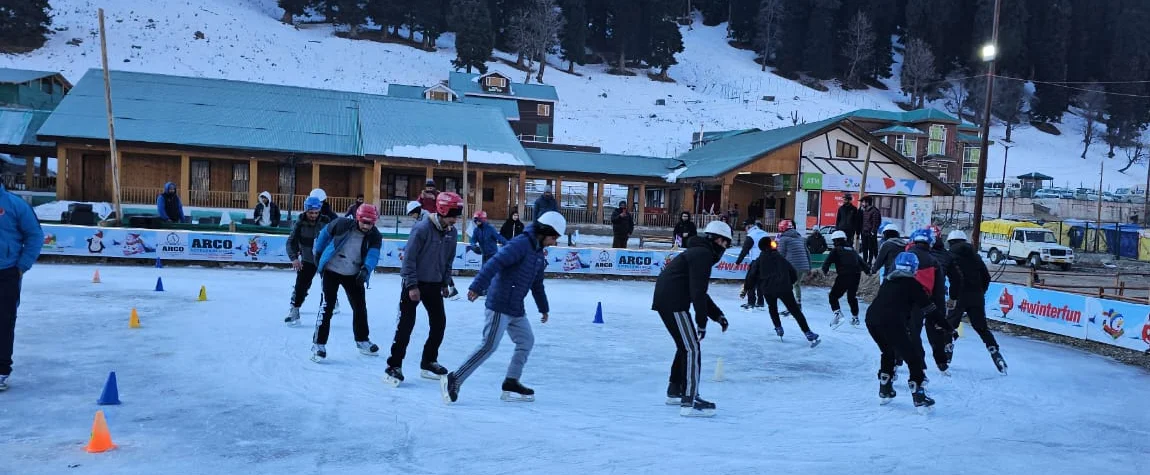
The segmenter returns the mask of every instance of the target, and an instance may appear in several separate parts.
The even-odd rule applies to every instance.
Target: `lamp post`
[[[995,73],[995,61],[997,54],[997,46],[1001,0],[995,0],[991,43],[984,46],[981,51],[982,60],[988,62],[986,90],[983,121],[981,129],[981,135],[980,158],[978,166],[975,203],[974,208],[974,228],[971,232],[972,244],[976,250],[980,248],[980,230],[982,219],[982,203],[984,196],[984,183],[986,178],[989,132],[991,117],[991,106],[993,95],[993,81]]]
[[[1005,182],[1006,176],[1006,170],[1010,146],[1004,144],[1003,146],[1005,149],[1003,169],[1002,178],[1002,196],[1000,196],[1000,200],[998,212],[998,219],[1002,219],[1003,207],[1003,203],[1006,197],[1007,191]]]

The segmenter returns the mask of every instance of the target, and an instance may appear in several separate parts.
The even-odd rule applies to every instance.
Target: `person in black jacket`
[[[704,230],[704,236],[695,236],[688,241],[686,250],[674,258],[659,275],[655,286],[652,307],[659,315],[676,345],[676,353],[672,364],[667,396],[667,405],[680,404],[680,416],[712,416],[715,411],[715,404],[701,399],[698,394],[698,386],[701,372],[701,353],[700,344],[706,333],[707,318],[716,321],[724,332],[728,329],[728,321],[707,292],[712,269],[730,245],[732,239],[730,227],[720,222],[710,222]],[[693,322],[690,311],[693,307],[695,313]]]
[[[897,226],[892,223],[885,226],[882,231],[882,235],[883,239],[879,247],[878,255],[872,264],[871,271],[872,274],[878,273],[881,282],[887,273],[893,271],[895,258],[906,249],[907,243],[900,237],[901,233]]]
[[[932,300],[936,307],[935,312],[939,314],[935,316],[945,318],[947,308],[953,306],[953,302],[960,295],[964,279],[961,271],[955,263],[954,258],[944,247],[940,228],[932,224],[929,228],[935,236],[931,246],[930,253],[937,263],[944,276],[946,285],[946,292],[932,295]],[[933,350],[936,365],[943,374],[949,375],[948,369],[953,356],[953,326],[948,323],[946,326],[926,325],[927,335]],[[948,306],[947,292],[952,305]]]
[[[673,240],[675,247],[684,247],[688,239],[697,235],[697,225],[692,221],[690,212],[684,211],[680,215],[680,220],[675,226],[673,232]]]
[[[920,320],[928,313],[933,314],[933,305],[926,291],[916,278],[920,264],[915,254],[906,251],[897,256],[894,270],[888,275],[868,309],[866,316],[866,328],[881,351],[880,368],[878,375],[880,404],[888,404],[896,395],[893,386],[895,366],[900,357],[904,359],[909,369],[909,386],[912,392],[914,405],[919,408],[928,408],[934,404],[933,400],[926,396],[923,386],[925,365],[921,351],[921,344],[916,346],[908,335],[906,321]]]
[[[855,235],[862,228],[862,217],[857,207],[852,204],[853,198],[851,194],[845,194],[843,198],[843,203],[840,207],[836,217],[836,229],[842,231],[846,234],[848,242],[853,244]]]
[[[500,230],[500,235],[507,240],[513,239],[524,232],[524,225],[520,219],[519,213],[517,211],[512,213],[511,218],[505,221]]]
[[[958,326],[964,313],[969,317],[970,323],[983,341],[999,371],[1006,375],[1007,367],[994,336],[988,328],[985,311],[985,294],[988,289],[991,278],[986,266],[971,244],[967,242],[965,233],[956,229],[948,235],[948,241],[955,264],[962,271],[962,283],[955,307],[948,319],[952,327]]]
[[[613,234],[613,248],[618,248],[623,249],[627,248],[627,243],[630,236],[634,230],[634,219],[625,201],[621,201],[617,209],[612,214],[611,219]]]
[[[793,284],[797,281],[798,275],[795,269],[777,250],[777,244],[769,237],[765,237],[759,243],[761,253],[757,260],[759,268],[759,293],[764,296],[777,335],[782,339],[784,333],[778,311],[778,301],[782,301],[785,307],[798,324],[812,347],[816,346],[820,343],[819,335],[811,331],[803,313],[793,294]]]
[[[829,302],[834,314],[830,327],[836,328],[842,324],[843,317],[840,307],[839,300],[845,292],[852,316],[851,325],[859,326],[859,304],[856,296],[863,271],[869,275],[870,271],[861,257],[848,242],[845,233],[836,230],[832,235],[834,247],[822,266],[822,271],[825,276],[828,272],[832,263],[836,268],[836,278],[829,294]]]
[[[930,229],[924,228],[913,232],[911,236],[913,244],[907,251],[915,255],[919,263],[915,278],[931,298],[933,309],[926,315],[914,318],[907,324],[912,343],[917,345],[918,350],[925,360],[925,351],[922,345],[922,334],[925,326],[929,343],[939,370],[947,375],[947,345],[949,338],[943,339],[942,335],[949,335],[952,331],[944,316],[944,310],[934,304],[945,298],[946,288],[944,272],[930,251],[934,234]],[[933,322],[927,326],[927,320]],[[941,314],[944,318],[936,318]]]
[[[765,297],[758,291],[759,263],[758,258],[750,264],[745,277],[743,287],[739,294],[739,298],[748,298],[747,302],[740,307],[748,312],[756,309],[760,310],[764,308],[765,304]]]
[[[300,318],[299,309],[306,298],[317,270],[317,258],[313,251],[313,245],[320,232],[329,224],[328,218],[319,214],[322,203],[318,198],[308,197],[304,203],[304,210],[290,232],[287,242],[287,253],[293,268],[297,274],[291,297],[291,305],[288,315],[283,321],[291,326],[299,326]]]

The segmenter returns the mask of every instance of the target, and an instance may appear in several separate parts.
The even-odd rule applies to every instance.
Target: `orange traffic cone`
[[[132,329],[140,328],[140,323],[138,313],[136,308],[132,308],[130,315],[129,328],[134,328]]]
[[[92,283],[101,283],[99,270],[97,269],[94,273],[92,280]]]
[[[90,453],[100,453],[118,448],[112,441],[105,417],[103,411],[100,410],[96,412],[94,421],[90,436],[90,440],[85,450]]]

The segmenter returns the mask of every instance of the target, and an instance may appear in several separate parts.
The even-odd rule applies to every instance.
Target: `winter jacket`
[[[340,218],[333,210],[331,206],[328,201],[323,201],[321,207],[320,211],[320,215],[327,217],[330,221],[334,222]]]
[[[858,209],[852,204],[848,204],[844,203],[838,210],[836,221],[836,229],[846,232],[852,232],[859,231],[862,225],[862,220]]]
[[[968,297],[982,297],[988,289],[991,277],[985,263],[975,251],[972,245],[967,242],[961,242],[951,245],[950,252],[962,276],[962,283],[959,296]]]
[[[330,223],[330,219],[320,214],[315,221],[308,220],[306,217],[301,217],[294,225],[288,238],[287,247],[288,258],[293,261],[298,259],[304,262],[315,264],[316,260],[313,250],[314,241],[322,230]]]
[[[850,246],[840,246],[836,245],[830,252],[823,264],[821,269],[824,274],[828,272],[832,264],[836,266],[836,272],[840,275],[859,275],[862,273],[872,274],[870,270],[866,265],[861,256]]]
[[[945,278],[945,285],[951,299],[957,300],[962,291],[962,287],[964,282],[963,274],[956,264],[953,256],[944,248],[940,246],[934,246],[930,252],[932,257],[934,257],[939,267]],[[945,295],[934,295],[936,302],[945,302]]]
[[[157,212],[160,218],[167,221],[178,223],[183,222],[184,217],[181,200],[176,193],[176,185],[171,182],[165,183],[164,192],[157,196]]]
[[[281,219],[279,207],[274,202],[270,193],[266,191],[260,193],[260,197],[267,198],[269,205],[269,215],[270,223],[264,222],[262,219],[265,206],[262,201],[257,204],[254,210],[253,217],[256,225],[278,227]]]
[[[506,240],[510,240],[524,232],[524,225],[521,220],[508,220],[504,222],[500,230],[500,235]]]
[[[688,219],[687,221],[680,220],[674,227],[672,239],[678,238],[682,243],[686,243],[689,238],[698,235],[697,226],[692,220]]]
[[[315,240],[313,249],[320,252],[320,257],[316,267],[322,272],[327,264],[343,246],[351,232],[359,232],[357,223],[354,219],[340,218],[331,222],[323,228]],[[362,268],[367,271],[367,279],[364,283],[369,283],[372,274],[378,263],[382,242],[382,235],[376,228],[372,228],[363,238],[361,247],[362,257]]]
[[[694,308],[696,323],[699,328],[705,328],[707,318],[717,321],[724,315],[707,293],[712,269],[720,260],[724,250],[702,237],[696,236],[687,241],[685,250],[673,259],[658,276],[653,295],[652,309],[659,312],[687,312]]]
[[[358,210],[364,203],[360,202],[355,202],[350,205],[345,214],[344,217],[355,218]]]
[[[919,265],[918,270],[915,275],[915,279],[921,284],[929,296],[945,295],[945,282],[943,273],[939,267],[937,262],[931,254],[929,248],[916,244],[912,244],[906,252],[910,252],[916,255],[919,261]]]
[[[778,251],[769,249],[758,258],[759,266],[759,286],[765,296],[778,296],[793,292],[793,284],[799,279],[796,270]]]
[[[749,256],[752,261],[756,259],[760,256],[759,242],[768,237],[767,233],[757,226],[753,226],[747,231],[747,235],[744,240],[741,251],[735,263],[740,265],[744,259]]]
[[[534,203],[534,217],[537,218],[549,211],[559,212],[559,206],[557,201],[553,196],[541,195]]]
[[[895,260],[898,254],[904,251],[907,245],[906,241],[900,238],[892,238],[883,240],[879,247],[878,253],[872,265],[871,274],[877,273],[881,269],[884,276],[894,270],[894,266]]]
[[[629,213],[623,216],[622,212],[626,209],[622,208],[616,208],[611,217],[612,228],[614,236],[628,236],[632,234],[634,230],[634,222],[633,215]]]
[[[813,230],[806,240],[806,246],[810,254],[824,254],[828,249],[827,243],[825,237],[817,230]]]
[[[418,200],[423,210],[427,211],[429,213],[435,213],[437,210],[437,197],[439,193],[438,191],[430,191],[424,190],[420,195]]]
[[[481,225],[477,225],[473,230],[471,251],[481,255],[486,259],[496,254],[499,249],[498,245],[506,245],[508,241],[501,235],[497,233],[494,227],[485,222]]]
[[[480,270],[470,285],[469,290],[478,294],[487,292],[485,307],[495,312],[513,317],[525,317],[524,299],[530,289],[539,312],[544,314],[549,313],[549,305],[544,286],[544,271],[546,267],[546,256],[544,248],[536,237],[533,225],[527,227],[526,231],[510,241],[493,256]]]
[[[801,235],[794,229],[789,229],[776,237],[778,244],[778,252],[798,271],[809,271],[811,266],[810,252],[807,247]]]
[[[43,245],[44,234],[33,210],[22,197],[8,192],[0,183],[0,269],[8,269],[15,266],[22,272],[28,272],[39,256]]]
[[[866,326],[882,326],[887,325],[905,327],[908,321],[924,313],[929,314],[935,314],[933,304],[923,288],[916,280],[913,275],[899,271],[894,271],[886,278],[866,312]]]
[[[431,215],[413,226],[406,245],[401,270],[402,286],[405,291],[417,287],[420,282],[448,284],[451,280],[450,275],[455,256],[458,237],[458,232],[454,226],[444,228],[439,215]]]
[[[861,232],[865,232],[871,234],[878,235],[881,227],[882,217],[881,211],[877,207],[871,206],[870,207],[860,210],[862,223]]]

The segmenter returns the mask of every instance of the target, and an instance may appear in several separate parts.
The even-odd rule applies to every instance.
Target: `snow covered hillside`
[[[454,52],[452,34],[441,37],[435,54],[400,45],[338,39],[329,25],[284,26],[275,0],[154,0],[147,2],[111,0],[102,4],[106,11],[111,67],[124,70],[211,77],[384,94],[389,83],[428,85],[446,78]],[[765,129],[791,125],[791,112],[810,122],[859,108],[896,109],[893,101],[902,98],[896,87],[889,91],[844,91],[833,85],[825,94],[759,70],[750,53],[727,46],[724,26],[704,27],[697,21],[692,29],[684,29],[685,51],[669,74],[679,82],[672,84],[654,82],[643,76],[621,77],[606,74],[604,65],[576,67],[581,76],[568,75],[558,68],[547,68],[545,82],[557,87],[562,101],[557,108],[556,138],[561,142],[601,146],[606,152],[673,156],[688,150],[691,133],[703,128],[710,130],[756,127]],[[71,80],[78,80],[86,69],[99,67],[99,44],[96,32],[96,2],[89,0],[52,0],[55,33],[44,48],[28,55],[0,55],[0,66],[61,71]],[[1017,129],[1007,171],[1009,176],[1037,170],[1056,177],[1058,186],[1096,186],[1103,147],[1095,146],[1087,160],[1081,160],[1076,118],[1068,115],[1063,136],[1054,137],[1030,128]],[[1115,172],[1122,164],[1107,165],[1107,182],[1112,188],[1145,183],[1146,169],[1138,165],[1124,175]],[[990,152],[988,179],[1000,180],[1003,150],[999,144]],[[491,68],[521,79],[525,74],[499,63],[489,63]],[[1001,142],[1002,130],[997,127],[990,136]],[[763,101],[764,96],[775,96],[775,101]],[[562,66],[555,57],[551,66]]]

